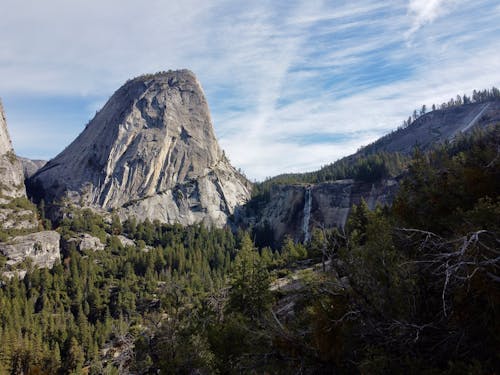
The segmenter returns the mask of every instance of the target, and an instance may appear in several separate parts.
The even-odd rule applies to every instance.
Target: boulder
[[[0,253],[7,258],[7,265],[12,266],[22,262],[27,258],[30,258],[35,266],[42,268],[46,267],[51,268],[55,262],[60,261],[60,234],[54,231],[42,231],[21,236],[17,236],[4,243],[0,243]]]

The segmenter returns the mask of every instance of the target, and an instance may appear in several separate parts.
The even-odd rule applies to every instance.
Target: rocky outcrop
[[[363,198],[371,210],[378,204],[385,205],[391,204],[397,190],[398,184],[396,180],[388,179],[373,184],[358,182],[351,180],[341,180],[312,185],[277,185],[272,187],[266,204],[258,210],[258,216],[244,219],[247,223],[256,227],[258,232],[265,230],[272,233],[275,244],[279,244],[285,235],[289,235],[297,241],[309,240],[311,229],[315,227],[343,227],[346,222],[349,212],[353,204],[358,205]]]
[[[18,156],[23,168],[24,178],[27,179],[32,176],[48,162],[44,160],[39,160],[26,158]]]
[[[77,237],[71,238],[67,242],[74,242],[80,252],[89,250],[94,251],[99,251],[104,250],[105,246],[100,239],[89,234],[83,233]]]
[[[203,222],[209,225],[223,226],[236,207],[248,201],[251,185],[229,163],[216,140],[206,100],[200,84],[192,72],[184,70],[142,76],[129,81],[117,91],[73,143],[36,173],[29,181],[34,191],[49,201],[65,199],[77,205],[117,211],[122,218],[134,216],[141,220],[148,218],[168,223],[190,224]]]
[[[135,241],[126,237],[122,235],[118,235],[117,237],[120,242],[120,244],[124,247],[135,247],[136,245]]]
[[[43,267],[52,267],[55,262],[60,260],[60,234],[54,231],[44,231],[15,237],[5,243],[0,243],[0,253],[7,258],[7,265],[12,267],[19,263],[23,262],[26,258],[30,258],[35,266],[42,268]]]
[[[14,208],[0,208],[0,220],[1,226],[3,230],[29,231],[33,229],[36,229],[38,225],[35,214],[32,210],[19,208],[20,207],[11,206]]]

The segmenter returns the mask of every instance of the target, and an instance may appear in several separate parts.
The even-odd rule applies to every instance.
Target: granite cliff
[[[0,102],[0,255],[6,258],[4,266],[0,266],[0,273],[9,277],[15,275],[18,264],[29,258],[36,267],[51,267],[55,261],[60,260],[59,233],[52,231],[38,232],[38,220],[35,206],[27,199],[24,178],[23,167],[19,159],[15,155],[7,128],[6,118]],[[25,271],[18,273],[23,276]]]
[[[311,230],[315,227],[329,228],[336,227],[342,228],[345,224],[352,205],[359,205],[363,198],[370,209],[374,209],[377,204],[384,205],[391,204],[398,187],[398,181],[394,179],[385,179],[374,183],[369,183],[351,180],[340,180],[315,184],[276,185],[271,188],[264,202],[257,211],[257,215],[248,215],[248,207],[241,210],[240,220],[247,225],[257,228],[257,236],[267,236],[266,241],[271,241],[275,246],[279,245],[284,236],[289,235],[296,241],[306,241],[310,239]]]
[[[31,230],[37,227],[36,218],[32,209],[26,203],[26,191],[24,181],[24,177],[22,164],[15,155],[7,127],[6,117],[0,101],[0,229],[4,241],[10,232],[24,230]]]
[[[115,210],[122,218],[134,216],[141,220],[147,219],[186,225],[203,222],[208,225],[223,226],[236,207],[246,202],[250,194],[250,183],[232,167],[217,143],[211,121],[207,102],[200,84],[193,73],[187,70],[180,70],[141,76],[131,80],[118,89],[85,129],[67,148],[34,174],[28,182],[33,191],[48,202],[64,200],[75,205],[108,211]]]
[[[12,198],[26,197],[26,192],[24,184],[24,178],[22,166],[20,162],[15,155],[8,131],[7,126],[6,118],[1,101],[0,104],[0,177],[0,203],[4,204],[9,202]]]

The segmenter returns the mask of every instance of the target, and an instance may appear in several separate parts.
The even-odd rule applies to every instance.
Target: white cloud
[[[409,37],[424,25],[432,22],[449,11],[449,7],[454,4],[457,0],[409,0],[408,9],[409,16],[413,18],[411,29],[407,32],[406,36]]]
[[[189,0],[173,4],[158,0],[151,1],[145,6],[131,0],[88,1],[69,4],[64,0],[7,2],[2,7],[3,18],[0,27],[0,92],[7,104],[18,95],[62,98],[79,97],[84,103],[81,115],[58,121],[48,112],[35,112],[41,118],[38,127],[32,116],[26,121],[20,108],[14,108],[17,113],[7,113],[15,147],[27,151],[36,140],[29,134],[64,132],[65,136],[76,136],[84,124],[71,120],[91,116],[124,81],[133,76],[148,72],[188,67],[195,72],[205,88],[219,140],[234,164],[244,170],[250,178],[260,179],[278,173],[315,169],[349,153],[399,125],[416,106],[442,102],[459,93],[498,84],[498,48],[500,8],[491,0],[478,0],[474,3],[449,0],[410,1],[398,0],[387,3],[373,0],[331,2],[319,0],[269,1]],[[67,145],[54,135],[53,149],[55,153]],[[26,113],[34,113],[35,109],[25,108]]]

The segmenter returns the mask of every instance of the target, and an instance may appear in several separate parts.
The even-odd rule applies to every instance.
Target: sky
[[[496,0],[359,0],[249,1],[197,0],[140,2],[136,0],[0,0],[0,92],[15,150],[19,155],[37,159],[50,159],[63,150],[83,129],[85,125],[123,83],[134,76],[172,69],[188,68],[196,74],[205,91],[219,142],[234,166],[240,168],[253,182],[282,173],[312,171],[351,153],[397,127],[418,107],[445,102],[459,94],[500,85],[500,3]]]

